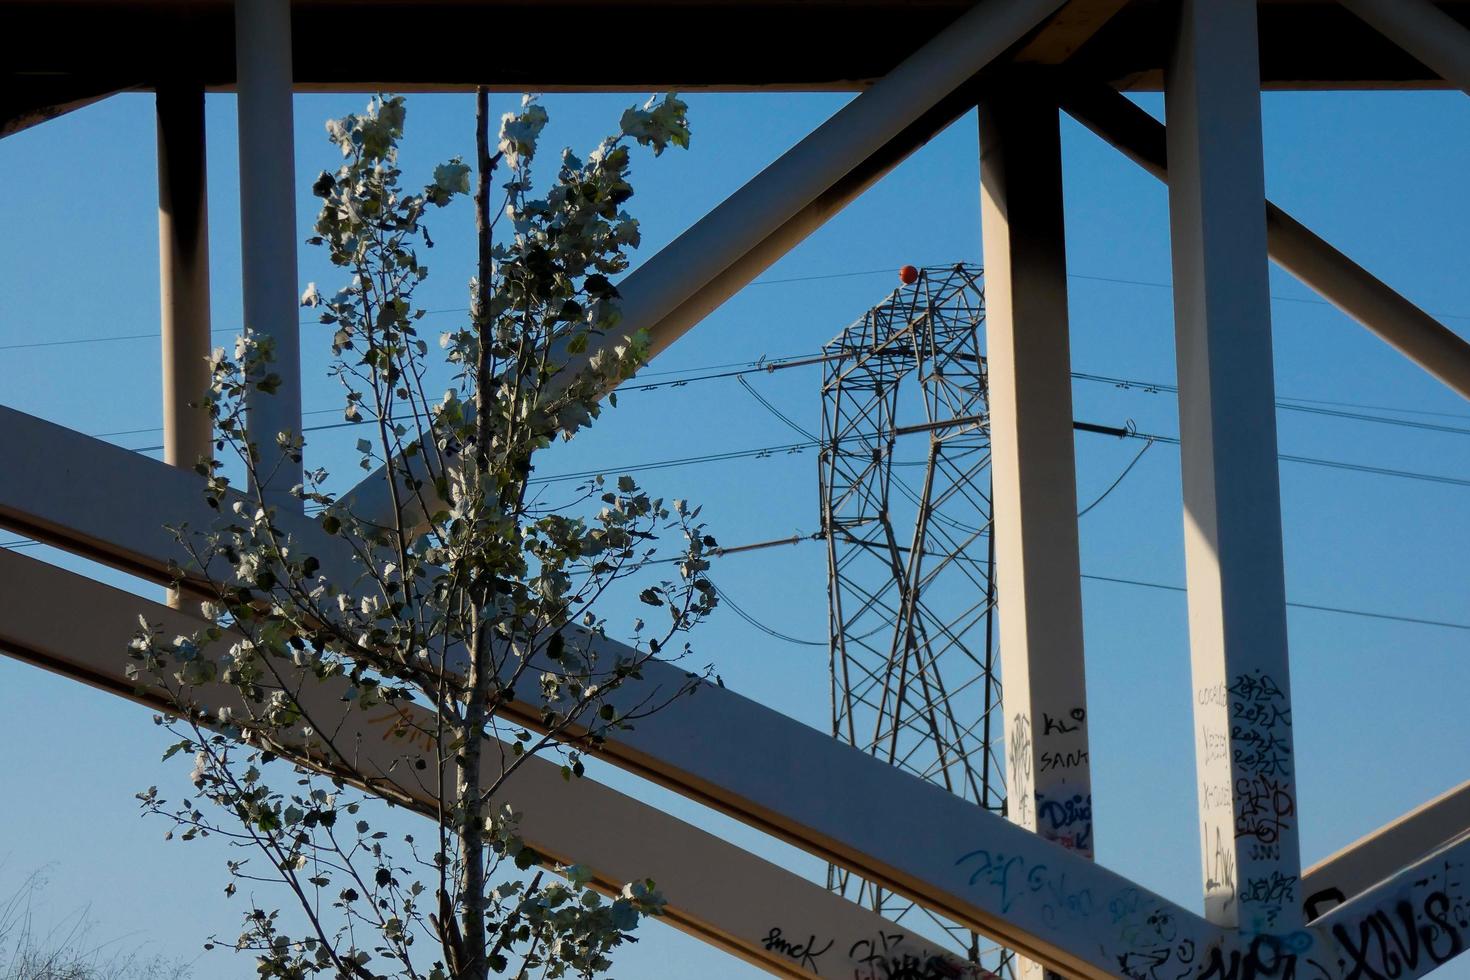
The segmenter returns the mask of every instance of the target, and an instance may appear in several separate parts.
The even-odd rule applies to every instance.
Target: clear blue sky
[[[6,208],[0,255],[0,402],[94,434],[150,429],[160,424],[157,340],[102,340],[157,331],[156,191],[152,96],[118,97],[0,141]],[[174,795],[186,788],[187,767],[158,763],[164,739],[143,710],[24,665],[0,659],[1,896],[34,867],[51,868],[45,915],[54,919],[89,903],[99,937],[127,936],[167,955],[193,956],[207,934],[233,935],[243,903],[224,899],[223,848],[163,842],[164,825],[138,817],[133,794],[155,782]],[[1266,95],[1266,186],[1276,202],[1461,333],[1469,335],[1470,105],[1462,93]],[[1289,615],[1304,859],[1310,863],[1466,777],[1470,631],[1295,610]],[[1193,908],[1200,889],[1185,614],[1181,593],[1089,580],[1084,586],[1098,860]],[[975,118],[966,116],[663,355],[652,372],[811,352],[891,290],[898,265],[980,260]],[[1296,601],[1470,624],[1470,488],[1284,463],[1281,473],[1288,593]],[[1174,376],[1165,188],[1074,124],[1064,120],[1074,370],[1168,383]],[[844,103],[845,96],[692,96],[693,149],[638,163],[636,211],[649,255]],[[1376,413],[1470,429],[1470,407],[1283,273],[1272,269],[1273,319],[1280,395],[1392,407]],[[788,443],[794,437],[731,380],[628,395],[589,433],[544,455],[541,473],[569,472]],[[685,467],[647,474],[650,489],[702,503],[713,532],[728,545],[816,529],[816,458],[809,454]],[[1184,582],[1177,450],[1159,445],[1081,526],[1084,572],[1175,585]],[[828,726],[825,653],[769,639],[723,609],[694,638],[728,685],[821,728]],[[1281,451],[1470,479],[1470,436],[1282,412]],[[715,581],[746,609],[790,635],[820,639],[826,632],[826,568],[821,547],[806,545],[720,560]],[[227,332],[240,323],[234,98],[211,95],[208,102],[214,327]],[[412,184],[443,158],[473,151],[469,97],[411,95],[403,169]],[[756,971],[657,925],[619,962],[618,976],[746,977]],[[462,207],[437,216],[426,307],[462,309],[472,263],[469,211]],[[312,222],[311,177],[337,162],[321,126],[325,118],[362,108],[364,95],[296,99],[300,237]],[[1173,396],[1078,382],[1077,417],[1177,434]],[[589,148],[634,96],[554,97],[546,145]],[[1079,498],[1089,501],[1116,478],[1140,444],[1079,435]],[[781,410],[812,429],[821,423],[818,373],[795,370],[751,379]],[[613,773],[611,780],[816,875],[822,866],[687,803]],[[337,407],[323,367],[329,337],[305,327],[307,410]],[[314,436],[309,459],[354,478],[351,429]],[[198,977],[252,977],[253,963],[215,952],[197,963]],[[316,251],[301,248],[301,280],[335,284],[335,273]],[[142,430],[111,438],[128,447],[156,446],[162,434]],[[25,553],[82,569],[87,563],[33,547]],[[447,329],[458,313],[430,318]]]

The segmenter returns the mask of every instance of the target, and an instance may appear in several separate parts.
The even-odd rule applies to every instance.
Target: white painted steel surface
[[[954,977],[980,977],[973,968],[901,926],[715,836],[587,778],[566,781],[555,763],[536,757],[525,761],[506,787],[504,798],[523,815],[522,829],[530,847],[558,863],[578,863],[592,870],[598,887],[614,893],[626,882],[651,876],[669,901],[666,922],[780,976],[824,975],[880,978],[905,969],[927,971],[937,955]],[[0,548],[0,595],[5,596],[0,622],[0,651],[157,709],[167,710],[168,704],[139,697],[125,674],[127,646],[142,615],[169,634],[190,634],[203,624],[196,618]],[[430,742],[392,734],[400,725],[431,729],[433,715],[418,707],[349,712],[343,708],[341,679],[304,682],[294,671],[280,678],[284,686],[297,690],[317,730],[332,732],[337,745],[352,751],[358,771],[383,780],[377,789],[400,795],[409,807],[432,818],[438,804],[425,776],[438,764]],[[241,710],[238,693],[224,684],[195,688],[195,705],[211,713],[225,706]],[[57,621],[50,609],[57,595],[88,614]],[[301,741],[302,762],[341,774],[338,768],[323,765],[324,756]],[[488,763],[487,779],[500,776]]]
[[[1466,881],[1467,844],[1445,848],[1300,930],[1255,935],[1226,932],[1115,874],[778,714],[718,687],[705,686],[608,749],[607,758],[886,884],[1073,977],[1232,978],[1298,977],[1302,980],[1412,980],[1462,951],[1470,934],[1470,882]],[[191,474],[12,410],[0,408],[0,454],[14,465],[0,469],[0,523],[157,579],[175,550],[162,522],[188,520],[201,527],[211,518]],[[332,549],[310,519],[287,513],[280,522],[304,546],[331,557]],[[70,628],[81,618],[65,615],[69,596],[51,589],[48,608],[35,604],[48,628]],[[0,590],[0,624],[17,620],[31,611]],[[651,685],[669,686],[683,680],[677,668],[660,665],[647,673]],[[77,467],[86,467],[89,480],[74,479]]]
[[[266,499],[279,507],[300,510],[303,504],[289,495],[292,487],[302,483],[302,466],[277,449],[276,437],[279,432],[301,433],[302,420],[292,88],[292,38],[289,0],[236,0],[235,5],[244,326],[274,340],[274,369],[282,383],[272,395],[253,390],[247,400],[250,437],[260,451],[259,473]]]
[[[1090,858],[1094,849],[1081,599],[1058,108],[1051,102],[1014,86],[979,103],[980,170],[993,499],[993,515],[1002,678],[1008,817],[1025,828]],[[1046,974],[1038,962],[1021,959],[1017,975],[1038,980]]]
[[[604,757],[869,878],[1071,976],[1107,977],[1115,960],[1156,939],[1147,921],[1166,921],[1199,950],[1211,944],[1219,934],[1199,917],[1106,869],[818,731],[723,688],[706,684],[608,743]],[[165,522],[205,528],[214,520],[196,476],[13,410],[0,409],[0,456],[18,464],[0,471],[0,523],[157,579],[165,574],[168,560],[184,558]],[[316,521],[287,511],[276,522],[298,547],[316,554],[325,574],[345,583],[357,580],[348,547],[320,531]],[[620,711],[684,685],[685,671],[657,661],[644,669],[645,682],[618,690],[613,699]],[[526,687],[505,713],[532,728],[539,722],[539,691]]]
[[[164,460],[171,465],[192,467],[200,457],[211,457],[212,419],[201,405],[210,384],[211,328],[204,91],[202,85],[161,86],[157,96],[157,121]]]
[[[980,102],[981,190],[993,503],[1002,665],[1007,796],[1010,819],[1087,857],[1093,853],[1080,568],[1058,110],[1053,102],[1015,93]]]
[[[1248,935],[1295,932],[1300,925],[1298,821],[1292,739],[1268,276],[1255,5],[1241,0],[1183,0],[1174,51],[1165,81],[1186,568],[1206,917]]]

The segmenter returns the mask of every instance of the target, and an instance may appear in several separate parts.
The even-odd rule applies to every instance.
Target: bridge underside
[[[520,89],[579,91],[660,88],[862,93],[619,283],[626,333],[644,329],[656,356],[978,101],[989,413],[1009,797],[1019,802],[1004,818],[720,686],[679,701],[608,742],[605,760],[712,807],[1020,952],[1033,965],[1076,977],[1287,977],[1417,977],[1470,946],[1470,783],[1308,870],[1300,865],[1274,417],[1268,257],[1460,395],[1470,398],[1470,344],[1264,198],[1258,78],[1263,88],[1470,88],[1470,2],[1250,0],[611,0],[383,0],[0,0],[0,136],[121,91],[158,89],[165,420],[187,403],[201,359],[182,352],[210,340],[203,90],[234,90],[240,53],[240,143],[253,164],[241,173],[243,287],[247,317],[283,348],[297,338],[291,91]],[[1069,798],[1091,824],[1070,390],[1059,106],[1169,186],[1185,531],[1205,915],[1175,905],[1092,861],[1089,849],[1041,824],[1039,814]],[[187,430],[166,420],[163,463],[0,405],[0,526],[158,582],[189,559],[164,525],[210,526]],[[780,892],[804,930],[819,919],[844,938],[887,931],[876,915],[587,783],[581,787],[640,827],[652,819],[728,870],[669,887],[676,921],[707,940],[788,976],[762,896]],[[123,694],[121,630],[132,629],[132,598],[0,550],[0,651]],[[365,68],[317,55],[351,17],[358,26],[433,27],[433,44],[410,44]],[[344,545],[301,511],[279,507],[276,520],[338,582],[358,579]],[[383,501],[407,465],[369,475],[343,499],[359,517],[410,526],[422,516]],[[539,824],[549,854],[580,857],[613,885],[630,853],[601,847],[559,824]],[[1168,127],[1119,93],[1160,87],[1168,62]],[[519,686],[505,716],[534,729],[538,690]],[[108,606],[121,628],[88,633],[72,610]],[[685,672],[661,661],[646,669],[649,690],[677,690]],[[300,371],[281,370],[294,394],[292,416],[264,429],[300,431]],[[519,40],[558,37],[556,57]],[[1046,756],[1075,760],[1040,779]],[[546,811],[578,810],[547,790]],[[616,695],[629,710],[643,695],[632,686]],[[185,613],[150,606],[159,622]]]
[[[688,90],[857,91],[873,84],[972,5],[970,0],[661,0],[613,4],[584,0],[510,0],[471,4],[458,0],[293,0],[294,76],[297,91],[468,91],[479,83],[510,91]],[[233,8],[229,0],[44,0],[0,0],[0,38],[6,39],[0,72],[0,137],[118,92],[150,89],[172,80],[202,81],[210,90],[231,91],[235,85]],[[1263,0],[1259,6],[1261,86],[1265,89],[1433,89],[1453,87],[1338,4],[1316,0]],[[1172,5],[1161,0],[1075,0],[1014,48],[1011,59],[1020,64],[1064,64],[1124,90],[1160,90],[1172,32]],[[363,62],[320,56],[318,46],[338,34],[347,14],[405,24],[444,24],[431,45],[405,45],[365,78]],[[495,38],[558,37],[556,59],[536,45],[493,44]],[[1470,2],[1456,0],[1439,6],[1462,23],[1470,24]]]

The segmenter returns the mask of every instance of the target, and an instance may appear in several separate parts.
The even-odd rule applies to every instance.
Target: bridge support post
[[[201,458],[212,458],[212,420],[200,404],[210,383],[211,322],[207,203],[207,174],[204,89],[200,84],[160,84],[156,98],[159,205],[159,237],[163,434],[165,463],[191,469]],[[169,590],[168,604],[177,608],[180,601],[177,591]]]
[[[157,95],[157,114],[164,458],[167,464],[189,468],[201,457],[210,457],[212,430],[209,414],[198,406],[210,383],[209,361],[211,334],[204,92],[201,85],[160,85]]]
[[[302,465],[277,448],[277,433],[301,433],[301,380],[294,188],[294,145],[292,95],[292,40],[289,0],[239,0],[235,3],[244,325],[270,341],[275,352],[271,371],[279,376],[280,384],[272,395],[252,390],[247,405],[249,438],[258,446],[260,487],[266,502],[284,508],[301,509],[301,501],[290,498],[289,489],[302,482]]]
[[[1090,857],[1093,847],[1070,363],[1059,119],[1055,102],[1009,90],[980,104],[981,184],[993,494],[993,523],[998,578],[1008,816],[1023,827]],[[1022,975],[1041,977],[1040,964],[1024,961]]]
[[[1251,933],[1289,933],[1301,926],[1298,843],[1269,299],[1255,4],[1241,0],[1184,0],[1165,83],[1184,512],[1184,531],[1207,919]]]

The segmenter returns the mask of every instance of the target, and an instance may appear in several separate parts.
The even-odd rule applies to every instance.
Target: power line
[[[1172,283],[1165,281],[1151,281],[1083,274],[1069,273],[1067,278],[1115,284],[1164,289],[1173,289]],[[1289,296],[1271,293],[1269,297],[1272,301],[1331,307],[1336,306],[1325,299],[1310,297]],[[1461,319],[1470,320],[1470,314],[1424,311],[1432,316],[1444,319]]]
[[[640,464],[631,468],[594,470],[532,479],[530,483],[546,483],[588,478],[608,472],[634,472],[731,459],[760,458],[782,453],[790,454],[818,446],[818,442],[813,440],[804,443],[771,446]],[[1290,454],[1277,454],[1280,461],[1448,485],[1470,487],[1470,479],[1336,460]],[[304,427],[302,433],[326,431],[371,424],[371,418]],[[1367,420],[1391,424],[1399,422],[1409,427],[1442,430],[1470,435],[1470,431],[1447,426],[1438,426],[1404,420],[1373,418]],[[1129,431],[1128,436],[1177,445],[1181,442],[1177,437]],[[777,413],[782,420],[804,434],[810,434],[762,398],[762,403]],[[1177,391],[1176,387],[1138,382],[1129,382],[1134,385]],[[163,450],[162,444],[133,448],[137,452],[154,452]],[[1083,380],[1122,381],[1097,375],[1084,375]],[[744,372],[729,372],[730,376],[767,368],[759,368]]]
[[[1289,454],[1277,453],[1277,459],[1281,461],[1398,478],[1449,485],[1470,487],[1470,479],[1460,478],[1350,462]],[[1155,441],[1179,447],[1181,440],[1177,437],[1132,431],[1128,433],[1128,437]]]
[[[1470,414],[1433,411],[1341,401],[1333,401],[1282,396],[1273,403],[1279,409],[1384,424],[1446,432],[1455,434],[1470,435],[1470,429],[1459,427],[1343,411],[1336,408],[1317,407],[1327,405],[1345,408],[1373,409],[1411,414],[1470,419]],[[1176,384],[1115,377],[1084,372],[1072,372],[1071,376],[1075,380],[1108,384],[1124,390],[1135,390],[1147,393],[1168,393],[1178,395],[1179,389]]]
[[[816,435],[799,424],[777,408],[774,404],[754,389],[742,375],[736,379],[743,389],[769,413],[798,434],[815,443],[820,441]]]
[[[15,343],[0,345],[0,351],[58,347],[111,342],[158,339],[162,336],[160,332],[124,335],[106,335],[55,340]],[[230,335],[238,336],[239,328],[229,327],[210,330],[211,336]],[[468,307],[425,310],[424,314],[436,314],[468,311]],[[298,326],[319,325],[317,317],[298,320]]]
[[[158,339],[161,334],[154,332],[125,335],[109,335],[46,341],[26,342],[0,345],[0,350],[16,350],[68,346],[108,342]],[[777,285],[894,274],[894,270],[890,268],[815,274],[769,279],[755,279],[747,285],[753,286]],[[1154,281],[1076,273],[1067,273],[1069,279],[1160,289],[1173,289],[1172,284],[1166,281]],[[1273,301],[1332,307],[1332,303],[1321,298],[1289,296],[1274,293],[1269,296]],[[1470,320],[1470,314],[1425,311],[1438,318]],[[425,314],[458,313],[469,312],[469,307],[426,309]],[[237,332],[233,327],[212,330],[211,334],[232,334]],[[309,318],[298,321],[301,326],[319,323],[317,319]]]
[[[817,441],[764,447],[650,462],[623,467],[603,468],[531,478],[527,482],[531,484],[541,484],[590,479],[610,473],[623,474],[663,469],[681,466],[748,458],[760,459],[781,455],[793,455],[820,446]]]
[[[1155,440],[1149,438],[1144,445],[1106,490],[1089,504],[1078,512],[1077,516],[1079,520],[1099,505],[1118,487],[1134,468],[1148,450],[1155,444]]]
[[[731,599],[726,591],[715,585],[715,590],[721,602],[727,605],[743,620],[764,634],[791,644],[802,646],[825,647],[829,645],[828,641],[817,641],[795,637],[777,630],[767,625],[746,611]]]
[[[111,342],[159,339],[161,334],[157,332],[124,335],[106,335],[46,341],[25,342],[0,345],[0,351],[57,347]],[[886,269],[809,275],[771,279],[757,279],[747,285],[755,286],[786,284],[868,276],[883,274],[894,275],[894,269]],[[425,314],[466,313],[470,311],[469,307],[424,310]],[[219,328],[211,331],[211,335],[226,335],[239,333],[236,328]],[[298,325],[305,326],[318,324],[316,317],[298,320]]]
[[[1288,600],[1284,605],[1294,608],[1365,618],[1470,631],[1470,623],[1455,622],[1343,607],[1331,606]],[[1118,577],[1083,573],[1081,577],[1085,579],[1172,592],[1187,592],[1187,588],[1183,586]]]

